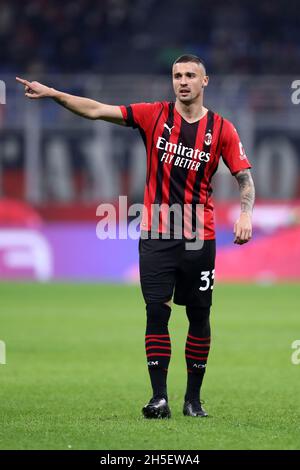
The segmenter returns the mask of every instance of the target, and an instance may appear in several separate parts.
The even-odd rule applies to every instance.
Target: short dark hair
[[[197,56],[195,55],[189,54],[186,54],[182,55],[176,59],[173,65],[177,64],[178,63],[182,63],[193,62],[198,64],[199,65],[201,64],[203,67],[206,74],[206,67],[204,61]]]

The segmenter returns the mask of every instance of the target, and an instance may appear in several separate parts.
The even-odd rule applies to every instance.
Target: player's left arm
[[[235,238],[234,243],[238,244],[242,244],[246,243],[251,239],[252,235],[252,215],[253,207],[255,199],[255,189],[253,180],[251,174],[250,169],[244,169],[234,174],[238,182],[239,186],[241,206],[241,211],[240,215],[238,219],[234,225],[234,232]]]

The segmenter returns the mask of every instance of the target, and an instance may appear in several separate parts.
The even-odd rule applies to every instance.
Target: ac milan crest
[[[207,132],[205,136],[204,142],[206,145],[210,145],[212,141],[212,136],[211,132]]]

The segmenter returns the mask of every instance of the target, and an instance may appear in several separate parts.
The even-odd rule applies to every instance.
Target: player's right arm
[[[16,76],[16,80],[24,86],[25,92],[25,96],[31,99],[36,99],[48,97],[51,98],[59,104],[76,114],[89,119],[98,119],[107,121],[121,125],[126,125],[126,124],[119,106],[107,105],[91,99],[77,96],[62,92],[50,87],[44,85],[36,81],[31,82]]]

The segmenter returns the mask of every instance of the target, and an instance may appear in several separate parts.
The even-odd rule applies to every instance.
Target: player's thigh
[[[205,240],[202,248],[198,250],[185,250],[182,257],[176,276],[176,280],[174,296],[174,303],[181,305],[186,305],[204,307],[210,307],[212,303],[212,295],[214,283],[215,256],[216,252],[215,240]]]
[[[140,280],[142,292],[146,303],[157,302],[168,302],[172,298],[175,284],[176,274],[176,270],[178,265],[179,253],[182,252],[182,245],[173,240],[168,240],[140,239],[139,244],[139,258]]]

